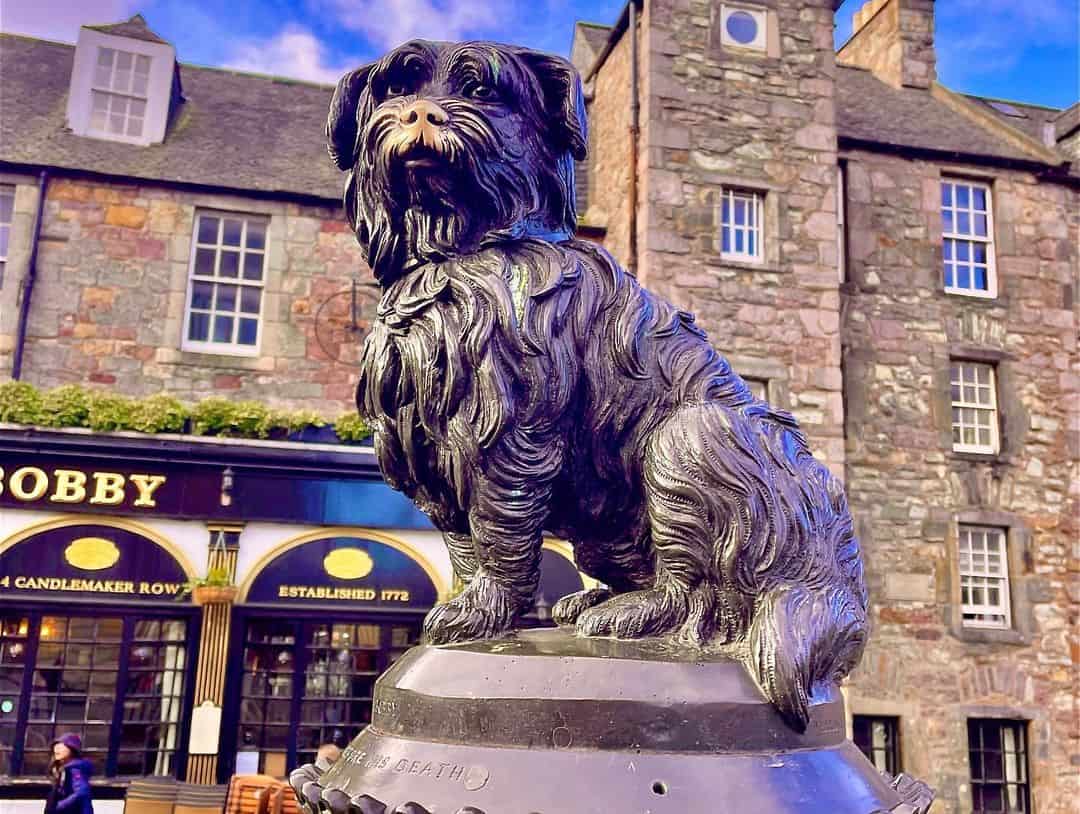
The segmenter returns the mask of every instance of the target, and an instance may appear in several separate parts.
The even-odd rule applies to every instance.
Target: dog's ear
[[[570,62],[558,56],[521,48],[517,53],[533,72],[543,90],[545,111],[551,124],[553,133],[576,160],[584,160],[587,148],[587,128],[583,86],[578,72]]]
[[[344,170],[351,169],[356,159],[356,143],[359,127],[357,116],[360,97],[367,84],[369,75],[375,63],[371,63],[348,73],[337,84],[330,105],[326,127],[327,147],[329,155],[339,169]]]

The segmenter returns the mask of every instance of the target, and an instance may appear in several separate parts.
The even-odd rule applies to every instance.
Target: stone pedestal
[[[739,661],[721,654],[700,656],[661,641],[628,642],[578,638],[564,630],[535,630],[498,640],[454,646],[413,648],[377,682],[372,721],[331,768],[303,767],[292,778],[301,800],[313,809],[342,814],[441,813],[500,814],[674,814],[725,812],[783,814],[870,814],[877,812],[916,814],[930,804],[924,785],[902,796],[845,738],[843,699],[835,688],[813,701],[811,722],[805,734],[792,731],[765,700]]]

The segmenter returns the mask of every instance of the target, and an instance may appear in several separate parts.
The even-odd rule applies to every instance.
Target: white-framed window
[[[721,8],[721,44],[725,46],[750,49],[765,52],[767,48],[767,29],[766,14],[764,10],[746,8],[724,4]]]
[[[763,203],[763,194],[753,191],[730,189],[723,189],[721,193],[721,254],[723,258],[747,262],[761,262],[764,256]]]
[[[151,57],[113,48],[98,47],[91,92],[90,130],[104,135],[140,138],[143,134],[146,111],[151,62]]]
[[[959,529],[959,541],[958,550],[961,597],[962,625],[969,627],[994,628],[1011,628],[1011,622],[1008,564],[1005,530],[997,528],[961,525]]]
[[[11,228],[14,215],[14,209],[15,187],[10,185],[0,185],[0,289],[3,285],[4,275],[8,254]]]
[[[992,454],[998,452],[999,440],[995,369],[992,364],[955,360],[951,364],[950,379],[951,389],[953,450],[963,452],[987,453]]]
[[[267,221],[265,217],[212,211],[197,212],[195,220],[182,348],[191,351],[244,355],[256,355],[260,341],[262,304],[265,278]]]
[[[943,179],[941,183],[944,280],[945,291],[950,293],[992,298],[997,296],[997,287],[994,255],[991,189],[989,185],[980,182],[957,179]]]

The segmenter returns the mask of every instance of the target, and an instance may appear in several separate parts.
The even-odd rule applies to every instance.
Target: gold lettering
[[[3,467],[0,467],[0,495],[2,495],[4,489],[3,480],[5,471]]]
[[[166,476],[162,475],[132,474],[128,477],[135,485],[138,490],[138,496],[132,505],[135,507],[156,507],[156,501],[153,497],[156,490],[166,482]]]
[[[31,501],[39,499],[45,492],[48,486],[48,478],[45,472],[40,468],[27,466],[19,468],[12,473],[9,483],[10,492],[16,499],[24,501]],[[28,476],[32,476],[34,480],[33,486],[28,492],[25,488],[25,480]]]
[[[125,480],[124,476],[118,473],[100,472],[94,472],[93,477],[95,481],[95,491],[89,502],[98,505],[117,505],[122,503],[125,496],[124,492]]]
[[[54,474],[56,479],[53,493],[50,498],[50,502],[65,503],[79,503],[85,500],[87,476],[82,472],[63,469],[55,469]]]

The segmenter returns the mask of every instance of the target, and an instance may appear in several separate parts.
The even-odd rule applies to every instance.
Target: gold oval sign
[[[97,537],[85,537],[74,540],[65,550],[64,557],[67,563],[76,568],[83,570],[102,570],[113,566],[118,560],[120,556],[120,551],[112,541]]]
[[[368,553],[358,548],[338,548],[327,554],[323,561],[324,569],[329,576],[347,580],[359,579],[368,575],[373,570],[374,564],[372,559]]]

